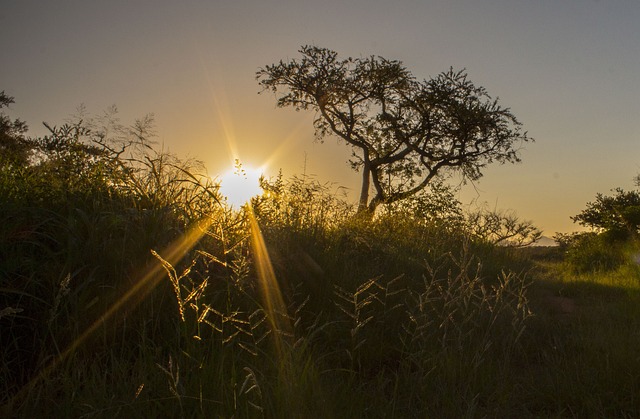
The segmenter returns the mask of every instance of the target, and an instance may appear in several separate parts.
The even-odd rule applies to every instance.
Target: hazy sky
[[[600,192],[607,193],[614,187],[633,188],[632,178],[640,171],[640,3],[636,0],[593,1],[589,0],[341,1],[241,1],[141,1],[0,0],[0,89],[17,99],[8,114],[26,120],[34,136],[44,133],[41,121],[60,124],[83,103],[91,113],[100,113],[115,103],[124,122],[152,113],[156,115],[158,139],[170,151],[204,160],[212,176],[224,172],[232,162],[231,142],[245,164],[258,166],[268,162],[270,175],[282,168],[286,176],[302,173],[304,167],[319,180],[357,188],[360,178],[346,164],[350,150],[330,138],[323,144],[313,143],[312,115],[276,108],[273,94],[257,94],[256,69],[283,59],[297,58],[300,45],[312,44],[336,50],[345,57],[376,55],[400,60],[420,79],[432,77],[450,67],[467,69],[470,79],[510,108],[536,142],[525,146],[522,164],[490,167],[475,188],[465,186],[459,197],[466,204],[475,199],[494,207],[514,209],[522,218],[531,219],[549,235],[579,229],[569,220]]]

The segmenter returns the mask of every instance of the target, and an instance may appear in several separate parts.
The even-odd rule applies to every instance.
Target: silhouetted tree
[[[605,196],[599,193],[596,196],[595,202],[589,202],[586,209],[576,216],[570,217],[573,221],[585,226],[609,233],[615,238],[626,238],[630,236],[636,236],[640,229],[640,192],[636,191],[625,191],[620,188],[615,188],[615,196]]]
[[[0,112],[0,165],[11,164],[15,164],[21,166],[27,165],[31,151],[32,146],[25,137],[28,128],[25,122],[18,119],[12,120],[3,112]],[[0,94],[0,109],[7,107],[14,102],[14,98],[6,95],[3,90]]]
[[[531,221],[520,219],[514,211],[494,210],[482,207],[470,212],[466,215],[466,222],[467,228],[473,235],[496,245],[516,247],[526,247],[538,241],[542,236],[542,231],[535,226]]]
[[[481,177],[481,171],[486,165],[495,161],[502,163],[519,161],[517,145],[529,140],[520,123],[508,108],[504,108],[489,96],[484,88],[475,86],[464,71],[449,70],[430,80],[419,81],[398,61],[377,57],[339,59],[335,51],[314,46],[303,46],[300,51],[302,58],[267,66],[258,70],[256,77],[262,87],[277,94],[277,107],[291,106],[298,110],[312,110],[316,112],[314,124],[317,139],[321,140],[328,135],[336,135],[352,147],[351,167],[363,173],[358,212],[373,214],[379,204],[389,204],[411,196],[424,188],[435,178],[448,172],[459,171],[467,178],[475,180]],[[368,197],[373,184],[373,198]]]

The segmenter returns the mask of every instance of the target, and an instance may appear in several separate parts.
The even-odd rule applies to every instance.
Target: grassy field
[[[6,388],[4,407],[12,416],[37,417],[55,411],[57,416],[82,417],[133,416],[162,417],[634,417],[638,414],[640,313],[637,269],[627,268],[608,274],[567,275],[560,262],[535,262],[521,274],[505,274],[496,280],[480,276],[477,264],[465,247],[440,270],[425,266],[422,278],[411,277],[416,272],[400,273],[408,255],[388,254],[365,245],[365,254],[339,258],[348,248],[332,249],[345,238],[334,239],[326,248],[311,247],[296,254],[292,247],[308,238],[278,238],[278,244],[270,243],[277,278],[288,277],[285,312],[271,312],[253,283],[252,268],[236,263],[224,283],[203,283],[181,274],[166,275],[137,307],[104,319],[87,337],[81,332],[88,327],[82,304],[70,300],[72,285],[63,283],[52,297],[40,345],[32,343],[39,357],[34,368],[21,371],[27,378],[20,387]],[[16,323],[21,313],[4,310],[2,320]],[[12,352],[5,345],[5,374],[11,371]],[[181,287],[171,296],[170,277]],[[518,267],[524,264],[522,255],[515,256]],[[373,264],[356,262],[359,256]],[[270,324],[270,315],[280,319]]]
[[[370,219],[356,216],[335,188],[308,178],[276,179],[265,185],[266,193],[239,212],[225,207],[215,182],[197,175],[198,165],[142,147],[127,161],[110,149],[55,148],[37,164],[25,167],[5,163],[0,171],[0,255],[0,325],[1,353],[0,404],[5,417],[153,417],[298,418],[625,417],[640,417],[640,271],[629,243],[621,263],[606,269],[577,270],[567,261],[565,248],[513,248],[495,245],[466,226],[461,214],[444,209],[421,213],[396,208]]]
[[[640,357],[635,349],[640,343],[640,277],[638,266],[630,263],[614,271],[578,274],[566,272],[566,268],[557,262],[553,264],[543,263],[539,275],[529,291],[532,309],[536,314],[529,326],[530,330],[526,337],[527,356],[522,378],[523,396],[522,402],[535,407],[545,416],[562,417],[637,417],[640,407]]]

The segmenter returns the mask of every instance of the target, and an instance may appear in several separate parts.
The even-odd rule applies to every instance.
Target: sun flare
[[[260,195],[262,191],[259,184],[259,180],[263,173],[263,169],[260,168],[256,169],[240,164],[237,160],[235,166],[227,171],[220,179],[220,193],[226,198],[229,205],[235,208],[239,208],[248,202],[252,197]]]

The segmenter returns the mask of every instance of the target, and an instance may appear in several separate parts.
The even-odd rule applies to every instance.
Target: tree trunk
[[[368,206],[367,211],[367,212],[371,214],[371,218],[374,215],[377,208],[383,201],[378,194],[371,201]]]
[[[359,202],[357,211],[358,215],[368,211],[368,203],[370,184],[370,173],[371,171],[369,162],[365,160],[363,165],[362,176],[362,184]]]

